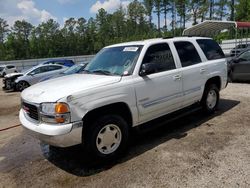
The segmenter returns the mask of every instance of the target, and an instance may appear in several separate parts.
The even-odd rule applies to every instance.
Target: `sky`
[[[121,5],[125,7],[133,0],[73,0],[0,0],[0,18],[6,19],[11,27],[15,21],[24,19],[34,25],[38,25],[40,23],[52,18],[58,22],[62,25],[66,19],[73,17],[74,18],[84,17],[85,19],[89,19],[90,17],[94,17],[99,9],[103,8],[110,13],[111,13],[115,10]]]

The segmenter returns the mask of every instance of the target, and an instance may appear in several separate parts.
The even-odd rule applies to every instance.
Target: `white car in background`
[[[13,65],[0,65],[0,76],[3,77],[8,74],[16,72],[18,72],[15,66]]]

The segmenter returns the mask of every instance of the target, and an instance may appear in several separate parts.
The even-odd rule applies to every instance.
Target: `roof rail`
[[[162,37],[162,39],[166,39],[175,38],[172,36],[165,36],[167,37]]]

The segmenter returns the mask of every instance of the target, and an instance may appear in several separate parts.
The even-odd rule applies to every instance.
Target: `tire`
[[[219,101],[220,96],[219,95],[219,91],[218,87],[214,84],[209,84],[211,85],[206,86],[201,102],[202,107],[204,111],[204,112],[209,114],[214,113],[217,108]]]
[[[83,141],[84,147],[87,154],[91,159],[95,158],[106,161],[116,158],[122,154],[126,151],[128,145],[129,135],[129,131],[127,122],[123,118],[118,115],[104,115],[99,118],[91,123],[85,128],[88,130],[83,133],[83,138],[86,137]]]
[[[4,73],[3,71],[2,77],[4,78],[6,75],[5,71]]]
[[[21,81],[17,83],[16,88],[17,91],[22,91],[31,85],[28,85],[30,84],[25,81]]]

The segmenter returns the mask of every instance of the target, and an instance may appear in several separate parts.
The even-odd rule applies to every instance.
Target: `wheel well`
[[[119,115],[124,118],[124,119],[128,124],[131,128],[132,124],[132,115],[130,110],[127,104],[122,102],[118,102],[120,103],[115,103],[107,105],[106,106],[100,107],[89,112],[83,117],[83,125],[85,126],[87,125],[94,120],[99,116],[107,114],[114,114]]]
[[[205,87],[205,89],[208,85],[212,84],[214,84],[218,87],[219,91],[221,88],[221,80],[219,76],[217,76],[212,78],[211,78],[207,80]]]

